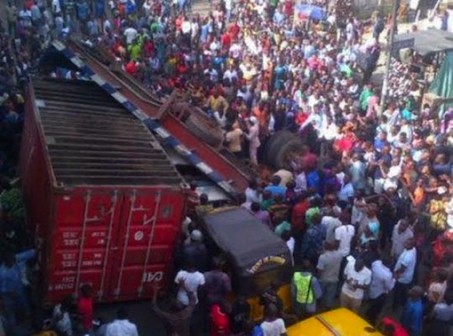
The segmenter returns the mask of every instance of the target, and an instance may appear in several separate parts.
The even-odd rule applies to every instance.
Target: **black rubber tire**
[[[286,159],[286,158],[289,153],[296,152],[301,152],[303,146],[302,142],[298,139],[297,138],[293,138],[287,142],[285,142],[278,152],[278,153],[275,159],[275,164],[276,168],[281,168],[290,169],[291,167]]]
[[[278,131],[280,132],[275,133],[267,139],[265,143],[264,142],[263,158],[265,162],[269,164],[270,157],[269,154],[273,145],[275,141],[279,139],[279,133],[280,135],[282,131]]]
[[[200,119],[193,115],[190,115],[185,122],[186,127],[195,135],[205,142],[213,147],[218,148],[223,142],[223,134],[220,128],[212,127],[203,123]]]
[[[289,131],[283,130],[285,131],[280,131],[274,134],[268,142],[266,148],[264,156],[267,164],[268,164],[278,169],[282,168],[286,168],[285,157],[289,151],[300,151],[303,145],[302,142],[298,136]]]
[[[286,131],[279,131],[272,135],[267,144],[266,153],[265,157],[268,164],[274,165],[274,162],[279,150],[285,142],[290,140],[293,136],[292,132]]]

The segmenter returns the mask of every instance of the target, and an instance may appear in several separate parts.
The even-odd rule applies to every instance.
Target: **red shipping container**
[[[166,281],[170,275],[174,248],[184,216],[185,198],[179,187],[183,181],[154,137],[142,124],[127,112],[105,92],[91,82],[35,79],[27,90],[26,113],[21,150],[20,169],[29,225],[35,233],[36,242],[40,246],[39,263],[42,273],[42,289],[45,302],[56,302],[68,294],[76,293],[82,284],[92,284],[98,301],[132,300],[151,297],[153,283]]]

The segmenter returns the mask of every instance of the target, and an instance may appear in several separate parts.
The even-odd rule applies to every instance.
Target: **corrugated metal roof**
[[[182,179],[155,138],[142,123],[131,115],[119,104],[93,82],[83,81],[45,79],[34,79],[33,84],[37,106],[52,165],[57,182],[69,185],[83,184],[98,185],[179,185]]]
[[[416,39],[415,40],[413,49],[418,53],[423,56],[433,53],[451,50],[453,50],[453,35],[452,33],[436,29],[427,29],[429,30],[424,30],[396,35],[394,43],[412,38]]]

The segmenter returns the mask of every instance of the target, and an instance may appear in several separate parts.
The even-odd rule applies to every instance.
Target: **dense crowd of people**
[[[292,279],[293,313],[284,312],[276,283],[263,294],[264,320],[258,325],[251,323],[249,305],[242,296],[229,306],[226,299],[232,290],[230,276],[224,272],[222,260],[210,258],[198,220],[213,209],[206,195],[196,196],[196,185],[192,185],[189,214],[178,251],[178,271],[175,278],[176,295],[164,309],[159,303],[156,287],[153,309],[173,335],[198,335],[209,326],[211,335],[284,335],[288,324],[319,312],[341,306],[355,311],[389,335],[446,335],[453,318],[453,288],[451,263],[453,256],[453,192],[452,179],[453,109],[442,112],[437,105],[422,104],[422,60],[414,53],[392,62],[387,102],[382,106],[380,88],[372,79],[380,57],[380,47],[386,27],[385,19],[376,13],[367,21],[339,15],[331,1],[308,1],[318,9],[305,11],[303,5],[289,0],[228,0],[210,4],[212,10],[205,16],[195,13],[191,0],[168,1],[164,0],[84,0],[68,1],[25,0],[22,5],[9,1],[6,7],[6,20],[0,41],[0,104],[1,126],[0,169],[6,192],[14,181],[24,104],[21,93],[41,54],[51,40],[79,36],[88,44],[102,48],[121,63],[124,70],[163,100],[175,89],[187,93],[192,103],[202,108],[223,129],[225,146],[238,157],[249,161],[260,174],[236,200],[285,241],[293,256],[295,272]],[[44,325],[42,335],[76,335],[80,332],[102,335],[137,335],[137,329],[122,308],[116,321],[93,326],[94,314],[90,287],[83,287],[76,303],[70,297],[54,308]],[[31,245],[24,240],[5,252],[0,272],[3,325],[12,334],[18,330],[18,316],[27,317],[33,309],[25,263],[34,256],[34,250],[22,251]],[[271,136],[281,130],[291,131],[305,143],[301,152],[288,157],[281,169],[269,171],[263,164],[263,149]],[[23,223],[15,223],[2,202],[2,240],[15,242],[22,235],[19,229]],[[61,71],[52,75],[67,78],[68,72]]]

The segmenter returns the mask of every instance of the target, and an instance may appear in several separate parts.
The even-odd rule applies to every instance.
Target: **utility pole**
[[[399,5],[400,0],[393,0],[392,9],[391,27],[390,32],[389,39],[387,47],[387,53],[386,57],[387,57],[385,70],[384,74],[382,90],[381,95],[381,103],[382,111],[385,107],[386,100],[389,84],[389,75],[391,63],[392,51],[394,40],[395,31],[397,23],[397,12]]]

